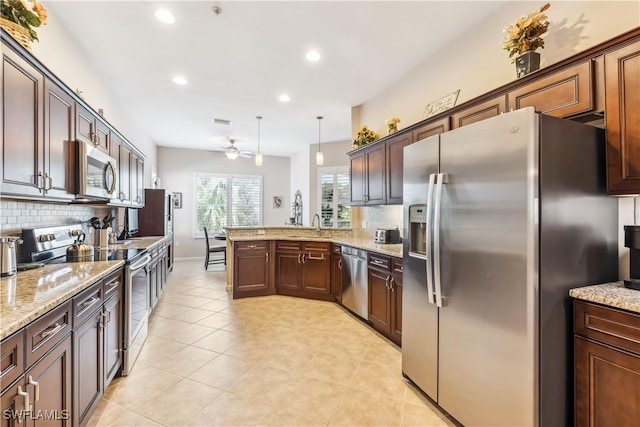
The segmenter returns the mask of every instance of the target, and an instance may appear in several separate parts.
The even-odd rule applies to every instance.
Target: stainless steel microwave
[[[118,174],[117,163],[116,159],[108,155],[92,145],[81,141],[76,141],[78,157],[77,194],[77,198],[100,199],[112,199],[116,195]]]

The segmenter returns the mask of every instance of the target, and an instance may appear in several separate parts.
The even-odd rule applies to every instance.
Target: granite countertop
[[[3,339],[36,319],[91,285],[124,265],[124,261],[95,261],[91,262],[82,262],[46,265],[41,268],[20,272],[16,275],[0,278],[0,339]]]
[[[167,236],[155,236],[135,237],[127,239],[124,243],[109,244],[107,249],[147,249],[151,248],[156,245],[161,243],[165,239],[170,239],[171,235]]]
[[[372,238],[366,238],[342,236],[338,237],[326,236],[314,236],[304,235],[300,236],[288,235],[260,234],[250,234],[252,235],[228,236],[229,240],[234,241],[267,240],[309,241],[328,242],[352,247],[395,257],[403,258],[403,244],[375,244]]]
[[[574,298],[597,303],[638,313],[640,313],[640,291],[632,289],[625,288],[623,282],[621,281],[570,289],[569,295]]]

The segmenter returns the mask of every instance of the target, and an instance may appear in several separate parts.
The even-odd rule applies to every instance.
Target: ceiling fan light
[[[258,166],[262,166],[263,162],[263,156],[261,152],[257,152],[255,156],[255,165]]]
[[[226,151],[225,154],[228,159],[234,160],[238,158],[239,154],[237,151]]]

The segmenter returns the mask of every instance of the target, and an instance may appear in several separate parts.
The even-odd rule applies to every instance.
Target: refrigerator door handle
[[[439,173],[436,178],[436,186],[434,211],[433,238],[434,242],[433,247],[434,257],[433,255],[434,275],[435,293],[436,305],[439,307],[443,307],[443,298],[442,291],[440,257],[441,253],[440,242],[440,226],[442,197],[442,185],[448,182],[447,174]]]
[[[425,238],[426,248],[425,252],[426,256],[426,270],[427,284],[428,300],[430,304],[435,304],[434,294],[433,271],[432,237],[433,225],[432,217],[434,194],[434,187],[436,179],[436,174],[430,174],[429,179],[427,201],[426,224]]]

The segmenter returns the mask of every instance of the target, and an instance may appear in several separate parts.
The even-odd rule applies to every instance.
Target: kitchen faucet
[[[320,218],[318,214],[316,212],[313,217],[311,226],[313,227],[314,226],[316,217],[318,218],[318,223],[316,228],[316,232],[319,233],[320,233]]]

